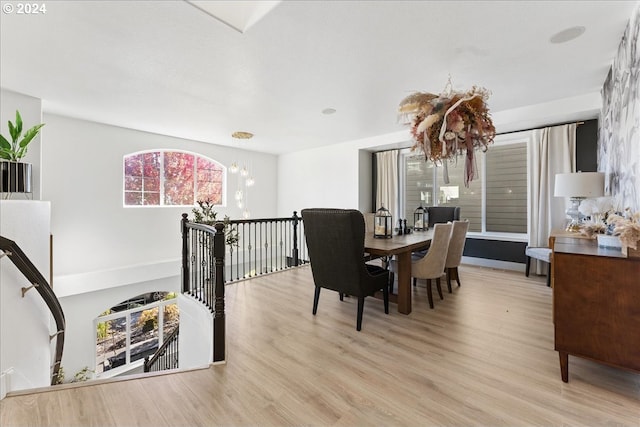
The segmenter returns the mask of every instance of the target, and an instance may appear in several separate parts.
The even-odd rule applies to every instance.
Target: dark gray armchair
[[[303,219],[309,258],[315,285],[315,291],[313,307],[313,315],[317,313],[317,307],[321,288],[327,288],[338,292],[342,301],[344,294],[358,298],[357,319],[357,331],[361,330],[364,301],[365,297],[374,295],[377,291],[383,291],[384,309],[388,315],[389,296],[388,291],[389,272],[383,268],[365,263],[364,254],[365,222],[362,213],[357,210],[327,209],[319,209],[303,209],[301,213]]]
[[[455,221],[460,219],[460,207],[436,206],[430,206],[432,207],[427,207],[429,227],[431,228],[437,223],[446,223],[450,221]]]

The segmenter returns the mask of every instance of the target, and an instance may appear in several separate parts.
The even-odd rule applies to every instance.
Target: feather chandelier
[[[399,112],[406,123],[411,125],[410,130],[414,144],[411,150],[419,150],[424,153],[425,161],[431,161],[438,165],[444,165],[445,183],[449,182],[446,166],[447,160],[455,160],[460,155],[465,155],[465,174],[464,183],[467,188],[477,174],[474,153],[476,148],[486,151],[495,138],[495,128],[492,122],[486,102],[489,96],[489,91],[483,88],[474,86],[468,92],[456,92],[452,90],[450,78],[444,91],[438,95],[430,93],[418,92],[411,94],[402,100],[399,107]]]

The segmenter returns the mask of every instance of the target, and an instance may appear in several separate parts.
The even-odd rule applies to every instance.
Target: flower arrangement
[[[637,250],[640,242],[640,211],[633,213],[627,207],[623,213],[615,211],[612,197],[601,197],[593,199],[587,199],[582,202],[579,208],[580,213],[591,218],[591,221],[585,222],[579,232],[591,238],[594,234],[605,234],[618,236],[623,246]]]
[[[437,164],[457,157],[462,154],[466,154],[465,175],[465,187],[475,176],[474,148],[480,148],[485,152],[495,137],[495,128],[492,122],[486,102],[489,96],[489,91],[483,88],[473,86],[471,90],[463,93],[452,92],[450,80],[444,93],[437,95],[428,93],[417,92],[403,99],[400,104],[399,112],[404,115],[411,126],[411,133],[414,143],[412,150],[420,149],[425,154],[425,160],[430,160]]]
[[[607,224],[614,225],[613,234],[619,236],[621,243],[625,246],[637,250],[640,242],[640,212],[631,213],[630,209],[627,207],[623,216],[615,214],[610,215],[607,219]]]
[[[586,199],[582,201],[578,209],[580,213],[586,217],[590,217],[591,220],[584,223],[580,229],[581,233],[591,238],[595,234],[609,234],[612,230],[607,225],[606,220],[609,214],[613,212],[613,197],[606,197],[602,197],[590,199]]]

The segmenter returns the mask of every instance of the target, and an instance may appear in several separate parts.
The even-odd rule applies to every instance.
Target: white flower
[[[419,134],[427,130],[428,129],[435,123],[439,120],[439,115],[437,114],[432,114],[428,116],[419,124],[419,125],[416,131]]]
[[[613,198],[608,196],[591,199],[587,199],[582,202],[579,207],[579,212],[586,216],[602,215],[613,210]]]
[[[590,216],[595,213],[598,213],[596,204],[595,199],[586,199],[581,202],[578,209],[580,213],[586,216]]]

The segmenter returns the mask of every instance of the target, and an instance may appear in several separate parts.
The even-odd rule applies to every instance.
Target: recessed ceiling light
[[[568,28],[557,33],[550,38],[550,42],[556,44],[564,43],[572,40],[580,36],[584,33],[586,28],[583,26],[577,26]]]
[[[336,109],[332,108],[326,108],[322,110],[322,114],[326,115],[330,115],[335,113],[336,111]]]

